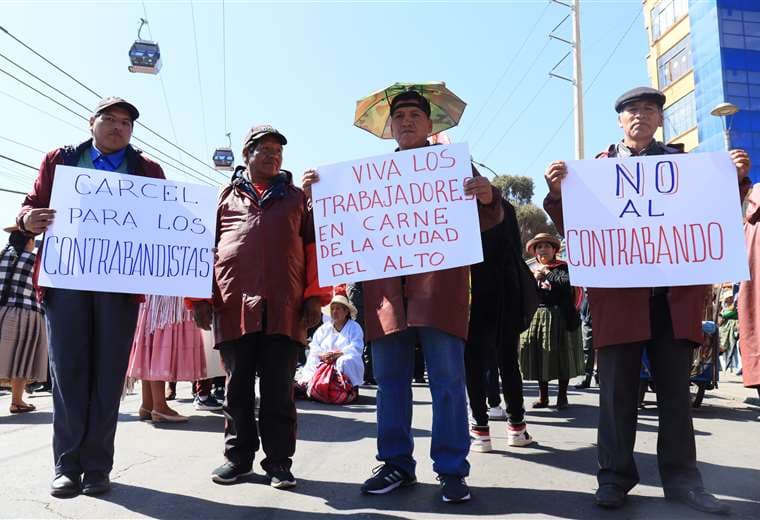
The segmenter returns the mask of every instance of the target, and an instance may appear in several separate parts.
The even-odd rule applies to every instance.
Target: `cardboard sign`
[[[213,273],[216,205],[216,191],[213,187],[58,165],[56,169],[50,207],[56,210],[55,220],[45,233],[39,281],[42,286],[60,288],[123,293],[197,297],[210,297]]]
[[[736,169],[727,153],[719,152],[568,161],[568,174],[562,183],[562,198],[568,264],[572,285],[590,287],[652,287],[707,284],[748,279],[749,275],[743,230]]]
[[[482,261],[482,250],[476,200],[464,195],[464,181],[473,176],[467,144],[433,146],[351,161],[318,168],[320,180],[312,186],[312,194],[318,261],[319,285],[324,286],[427,272],[474,264]]]

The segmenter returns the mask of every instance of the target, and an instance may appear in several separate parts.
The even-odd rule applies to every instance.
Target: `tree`
[[[492,180],[493,184],[501,190],[503,195],[511,202],[516,205],[528,204],[531,202],[534,192],[534,185],[533,181],[530,177],[522,176],[498,175]]]
[[[537,234],[543,232],[557,235],[556,228],[541,208],[532,203],[532,199],[534,192],[534,181],[529,177],[523,176],[497,175],[492,181],[493,185],[499,188],[510,203],[515,207],[524,255],[526,254],[524,248],[527,241]]]

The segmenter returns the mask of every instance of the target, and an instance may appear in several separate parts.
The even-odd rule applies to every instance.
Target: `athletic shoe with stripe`
[[[534,439],[528,434],[526,424],[522,423],[518,425],[514,425],[510,423],[507,428],[508,446],[521,447],[527,446],[533,443]]]
[[[489,426],[481,426],[473,425],[470,429],[471,450],[479,452],[488,452],[492,451],[492,445],[490,437],[490,430]]]
[[[439,480],[441,486],[442,500],[447,503],[459,503],[467,501],[471,499],[469,488],[464,477],[453,475],[440,475],[436,478]]]
[[[416,477],[388,463],[373,468],[373,476],[366,480],[361,488],[362,492],[368,494],[386,494],[402,486],[410,486],[417,483]]]

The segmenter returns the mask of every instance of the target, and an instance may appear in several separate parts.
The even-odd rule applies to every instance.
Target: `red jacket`
[[[217,253],[214,270],[213,299],[214,331],[216,344],[236,339],[248,333],[263,331],[268,334],[283,334],[302,344],[306,344],[306,330],[301,318],[305,299],[317,295],[327,304],[333,288],[320,289],[317,282],[316,254],[312,213],[303,191],[282,179],[275,181],[259,200],[243,189],[242,180],[237,171],[232,181],[220,194],[217,213]]]
[[[16,218],[16,224],[22,227],[21,223],[25,215],[33,208],[49,208],[56,166],[60,164],[70,166],[77,166],[82,153],[86,153],[92,147],[92,138],[76,146],[68,146],[56,149],[46,154],[43,160],[31,191],[25,198],[21,209]],[[159,164],[146,157],[138,150],[129,145],[126,149],[125,160],[127,164],[127,170],[130,174],[152,178],[165,179],[165,176]],[[40,248],[36,260],[33,279],[37,292],[38,299],[42,300],[44,296],[44,289],[38,286],[38,280],[42,248]]]

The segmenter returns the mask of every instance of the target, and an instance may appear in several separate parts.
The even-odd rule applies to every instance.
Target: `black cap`
[[[660,108],[662,108],[666,101],[666,97],[664,93],[652,87],[636,87],[622,94],[615,102],[615,109],[618,114],[623,111],[625,105],[636,101],[647,100],[657,103]]]
[[[287,143],[285,136],[272,126],[268,124],[253,126],[247,133],[244,139],[243,146],[244,151],[252,144],[254,144],[267,135],[272,135],[278,138],[281,145],[286,145]]]
[[[111,107],[120,107],[126,110],[130,115],[133,121],[139,118],[139,112],[135,106],[122,98],[113,96],[110,96],[102,99],[98,104],[95,110],[95,114],[99,114]]]
[[[392,116],[395,110],[402,107],[415,107],[425,112],[429,118],[431,114],[431,109],[429,101],[421,94],[415,90],[408,90],[398,94],[392,99],[390,107],[390,115]]]

